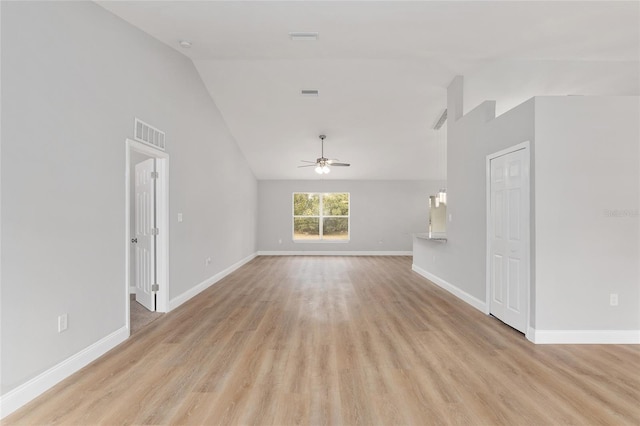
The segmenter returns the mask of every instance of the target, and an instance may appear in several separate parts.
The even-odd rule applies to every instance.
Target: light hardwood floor
[[[310,424],[379,425],[406,424],[531,424],[640,424],[640,347],[628,345],[533,345],[517,332],[469,306],[412,272],[410,257],[259,257],[174,311],[153,322],[140,333],[7,418],[5,424],[224,424],[269,425]]]

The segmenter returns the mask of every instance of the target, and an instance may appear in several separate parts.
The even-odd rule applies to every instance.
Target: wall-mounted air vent
[[[165,133],[135,117],[134,139],[165,151]]]
[[[315,97],[319,96],[319,91],[315,89],[302,89],[300,95],[310,97],[308,96]]]

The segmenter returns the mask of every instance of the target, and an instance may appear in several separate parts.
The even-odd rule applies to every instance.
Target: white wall
[[[369,251],[399,252],[412,250],[412,233],[427,232],[428,224],[428,195],[436,193],[442,182],[412,181],[333,181],[318,180],[285,181],[277,180],[259,182],[259,219],[258,248],[260,252],[289,251]],[[292,196],[293,192],[350,192],[351,223],[349,243],[293,243],[292,238]]]
[[[531,201],[532,235],[531,292],[533,339],[550,342],[637,341],[640,328],[639,219],[638,215],[640,192],[639,177],[640,111],[638,97],[535,97],[494,119],[494,102],[485,102],[456,121],[449,120],[447,208],[453,219],[447,227],[448,243],[414,239],[414,266],[436,278],[453,292],[481,309],[486,302],[486,226],[485,169],[486,155],[527,140],[531,142],[532,167],[531,180],[533,197]],[[455,79],[449,91],[449,102],[461,103],[461,80]],[[610,293],[619,294],[619,307],[608,306]]]
[[[640,188],[639,183],[640,97],[535,97],[536,166],[537,172],[535,192],[536,204],[536,328],[542,330],[640,330],[640,256],[638,236],[640,218],[638,214]],[[619,294],[619,307],[609,305],[609,293]]]
[[[533,121],[534,103],[530,100],[494,120],[495,102],[485,102],[456,121],[448,118],[447,183],[447,213],[453,219],[447,223],[447,243],[442,243],[420,239],[416,239],[414,246],[414,265],[450,284],[480,302],[484,302],[486,290],[485,280],[486,262],[486,197],[485,192],[486,156],[490,154],[525,141],[533,142],[534,134]],[[449,96],[450,102],[461,102],[461,80],[455,80]],[[461,105],[450,105],[453,111],[461,111]]]
[[[135,115],[166,132],[170,166],[170,297],[174,298],[256,251],[257,183],[189,59],[90,2],[2,2],[2,214],[2,395],[125,326],[125,239],[125,138],[131,137]],[[69,330],[57,334],[57,315],[69,314]],[[184,212],[184,223],[177,224],[176,213]],[[204,258],[212,256],[213,264],[205,268]]]

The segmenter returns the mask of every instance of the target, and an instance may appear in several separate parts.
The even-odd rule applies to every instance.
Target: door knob
[[[132,238],[131,241],[133,243],[137,243],[137,238]]]

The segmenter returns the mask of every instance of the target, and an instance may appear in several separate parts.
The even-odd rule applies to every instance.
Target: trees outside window
[[[293,193],[293,240],[312,241],[349,241],[349,201],[349,193]]]

